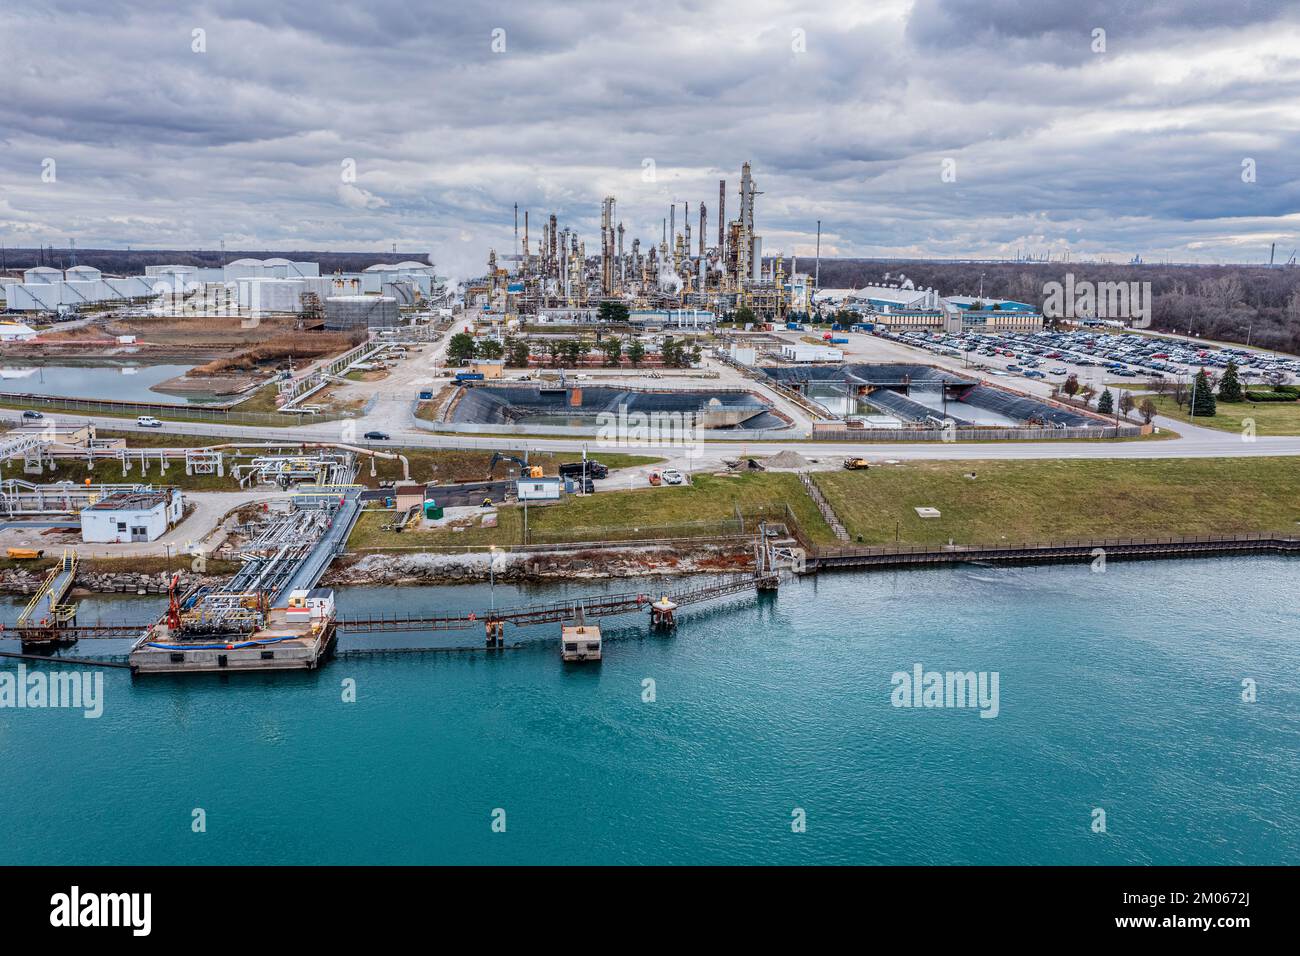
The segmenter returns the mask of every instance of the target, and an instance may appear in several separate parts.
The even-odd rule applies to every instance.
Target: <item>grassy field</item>
[[[876,544],[900,541],[913,544],[1036,542],[1064,538],[1168,535],[1296,529],[1300,518],[1300,458],[1223,459],[1103,460],[1011,462],[938,462],[883,466],[864,472],[826,472],[814,477],[853,538]],[[940,509],[940,519],[920,519],[913,509],[926,506]]]
[[[1182,422],[1190,421],[1199,426],[1240,433],[1245,419],[1254,419],[1256,434],[1260,436],[1291,436],[1300,435],[1300,402],[1253,403],[1248,401],[1237,403],[1217,402],[1217,415],[1210,418],[1199,416],[1190,419],[1186,408],[1179,408],[1171,397],[1152,395],[1152,399],[1161,414]]]
[[[408,448],[384,449],[406,455],[410,466],[411,480],[419,482],[436,481],[445,483],[509,478],[511,469],[518,473],[518,465],[513,462],[499,462],[489,475],[488,469],[493,452],[473,450]],[[601,452],[589,455],[613,469],[658,463],[664,459],[653,456]],[[561,452],[557,453],[530,453],[529,464],[542,466],[546,475],[555,477],[560,463],[581,460],[581,452]],[[358,480],[374,488],[380,480],[401,478],[401,463],[379,460],[376,467],[378,474],[372,479],[367,465],[363,464]],[[503,444],[501,451],[523,458],[523,450],[512,450],[509,444]]]
[[[752,474],[729,477],[696,475],[693,485],[606,492],[590,496],[574,496],[557,505],[530,507],[527,513],[531,542],[637,539],[663,537],[711,537],[730,529],[725,525],[734,519],[737,506],[746,515],[761,511],[782,512],[787,502],[807,535],[821,543],[833,543],[834,537],[794,474]],[[395,548],[400,549],[497,545],[509,546],[522,544],[523,508],[513,505],[499,508],[497,529],[475,528],[458,533],[447,529],[395,532],[380,529],[394,519],[393,511],[371,511],[363,515],[348,544],[351,549]]]

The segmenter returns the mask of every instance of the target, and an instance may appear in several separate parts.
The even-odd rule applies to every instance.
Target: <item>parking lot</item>
[[[1208,345],[1123,332],[1086,330],[1003,333],[968,332],[956,335],[922,332],[878,331],[866,334],[936,355],[996,378],[1014,378],[1057,386],[1074,374],[1081,383],[1098,388],[1108,384],[1141,384],[1158,379],[1174,381],[1191,379],[1201,367],[1219,374],[1234,360],[1244,383],[1264,383],[1276,378],[1285,383],[1300,380],[1300,359],[1240,347]]]

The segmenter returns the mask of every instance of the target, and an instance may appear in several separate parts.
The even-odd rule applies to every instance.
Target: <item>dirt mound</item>
[[[789,450],[785,450],[763,462],[768,469],[800,470],[809,468],[811,464],[808,459],[796,452]]]

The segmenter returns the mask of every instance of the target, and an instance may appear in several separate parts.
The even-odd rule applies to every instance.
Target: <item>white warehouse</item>
[[[793,344],[783,344],[780,348],[781,357],[786,361],[799,363],[806,362],[843,362],[844,354],[842,349],[800,342]]]
[[[156,491],[116,492],[83,509],[80,514],[82,541],[88,543],[117,543],[154,541],[166,533],[169,528],[180,521],[183,515],[183,499],[180,489],[171,488]]]

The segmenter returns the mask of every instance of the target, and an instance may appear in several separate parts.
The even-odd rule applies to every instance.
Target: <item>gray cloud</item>
[[[994,256],[1024,248],[1117,256],[1259,259],[1269,243],[1300,237],[1300,118],[1300,24],[1287,6],[1258,2],[1222,6],[1169,0],[1152,4],[918,0],[851,8],[829,1],[793,10],[774,0],[613,5],[605,3],[415,5],[388,0],[357,5],[221,0],[200,4],[56,0],[37,8],[10,10],[0,45],[0,241],[214,248],[221,239],[245,248],[426,249],[460,273],[483,269],[488,247],[510,248],[512,203],[579,227],[594,245],[601,196],[613,193],[631,234],[656,240],[669,201],[705,201],[714,217],[719,177],[734,187],[741,161],[752,160],[762,190],[757,219],[767,250],[810,254],[815,220],[823,219],[824,247],[840,255]],[[1090,49],[1094,27],[1107,30],[1106,53]],[[1255,160],[1258,181],[1242,183],[1241,162]],[[57,162],[57,183],[41,182],[46,157]],[[191,51],[193,30],[205,30],[206,52]],[[956,182],[939,178],[945,158],[956,163]],[[657,182],[642,181],[644,159],[656,162]],[[491,51],[496,28],[505,30],[505,53]],[[344,160],[355,161],[355,183],[340,178]],[[791,45],[802,30],[807,52]]]

